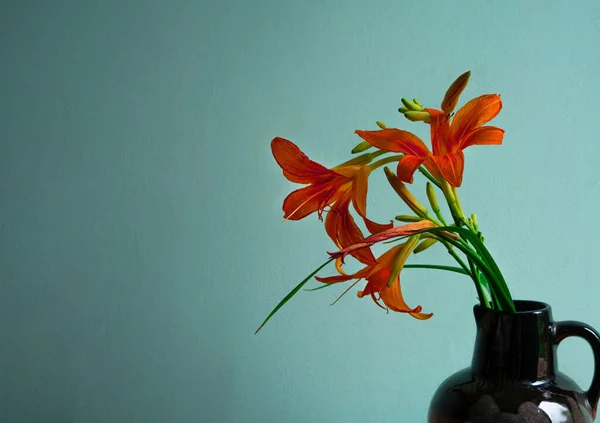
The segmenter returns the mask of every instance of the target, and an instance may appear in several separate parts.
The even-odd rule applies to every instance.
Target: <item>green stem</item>
[[[462,244],[450,238],[446,238],[446,241],[453,245],[464,253],[468,258],[472,260],[477,267],[484,275],[490,284],[491,291],[494,291],[494,294],[498,300],[498,310],[501,311],[506,307],[510,310],[514,308],[510,294],[504,287],[505,283],[501,274],[497,275],[497,267],[490,265],[489,267],[478,255]]]
[[[436,210],[434,211],[436,215],[440,221],[443,225],[443,226],[447,226],[447,224],[441,212],[441,210]]]
[[[442,189],[441,183],[430,174],[423,166],[419,166],[418,170],[421,173],[435,185],[439,188]]]
[[[440,237],[440,241],[446,246],[448,252],[461,266],[464,270],[465,274],[470,275],[475,285],[476,290],[478,294],[481,304],[485,307],[484,299],[485,301],[485,296],[481,287],[479,281],[466,265],[462,259],[458,255],[447,241],[441,238]]]
[[[479,272],[471,260],[468,260],[470,269],[471,269],[471,273],[474,280],[477,280],[477,284],[482,287],[481,292],[482,297],[483,295],[482,301],[485,307],[489,308],[493,308],[493,304],[490,304],[490,302],[485,294],[485,290],[482,288],[485,288],[489,290],[489,285],[485,284],[482,283],[479,277]]]

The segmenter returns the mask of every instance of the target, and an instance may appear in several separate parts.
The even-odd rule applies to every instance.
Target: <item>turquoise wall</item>
[[[600,129],[596,102],[600,94],[600,3],[596,1],[273,1],[5,1],[0,8],[0,422],[424,422],[430,397],[444,377],[469,363],[474,333],[471,309],[476,300],[473,286],[458,275],[408,269],[402,277],[406,300],[436,314],[426,323],[380,310],[369,300],[349,295],[333,307],[328,306],[342,289],[299,294],[255,337],[253,332],[272,307],[334,248],[316,217],[282,224],[281,202],[295,186],[284,179],[270,152],[269,141],[276,135],[293,140],[314,159],[331,166],[344,161],[357,140],[354,129],[374,129],[376,119],[426,135],[426,126],[407,122],[395,111],[402,96],[417,97],[427,105],[437,106],[451,80],[469,68],[473,73],[465,99],[489,92],[501,92],[505,108],[495,122],[506,129],[504,146],[468,149],[462,201],[466,209],[477,212],[488,243],[517,298],[549,301],[557,319],[579,319],[600,328],[600,265],[596,230],[600,205]],[[592,355],[584,341],[568,340],[560,349],[560,367],[585,387],[591,381]],[[388,189],[380,172],[371,180],[370,216],[381,221],[406,211]],[[433,261],[448,260],[440,250],[423,256]]]

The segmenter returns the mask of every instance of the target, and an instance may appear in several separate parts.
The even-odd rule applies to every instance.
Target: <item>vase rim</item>
[[[514,300],[515,308],[516,306],[517,311],[513,312],[507,311],[500,311],[487,308],[477,304],[474,306],[474,310],[484,310],[493,313],[501,315],[508,315],[512,316],[519,315],[526,315],[546,313],[551,310],[551,306],[548,304],[540,301],[530,300]]]

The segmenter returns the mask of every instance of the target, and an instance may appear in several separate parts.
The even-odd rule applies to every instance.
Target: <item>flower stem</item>
[[[441,189],[442,188],[441,183],[430,174],[423,166],[419,166],[418,170],[421,173],[435,185],[439,188]]]
[[[446,241],[440,238],[440,242],[446,247],[448,252],[459,264],[464,270],[472,279],[475,285],[476,290],[482,306],[487,307],[486,302],[486,298],[479,280],[473,272],[468,268],[464,262],[458,255],[452,246]],[[470,265],[472,265],[469,259],[469,261]]]

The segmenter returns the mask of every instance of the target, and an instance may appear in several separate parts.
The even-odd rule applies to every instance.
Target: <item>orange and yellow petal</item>
[[[432,109],[426,109],[430,114],[430,135],[432,146],[432,151],[434,155],[444,155],[456,151],[458,147],[453,141],[451,137],[450,126],[447,115],[444,111]]]
[[[316,211],[322,210],[327,204],[333,194],[334,190],[326,186],[311,185],[294,191],[287,196],[283,204],[284,218],[290,220],[299,220],[307,216]]]
[[[442,156],[430,156],[444,179],[451,185],[455,187],[461,187],[464,168],[464,156],[463,152],[459,150],[457,153],[449,154]]]
[[[474,145],[501,145],[503,138],[504,134],[504,130],[500,128],[492,126],[485,126],[476,129],[470,132],[466,137],[461,140],[461,149]]]
[[[457,112],[453,119],[451,127],[452,134],[451,135],[454,140],[459,140],[467,136],[469,132],[483,125],[491,120],[498,115],[502,107],[502,103],[500,99],[500,95],[494,94],[486,94],[471,100],[460,109]]]
[[[276,137],[271,142],[271,147],[274,158],[283,170],[286,178],[292,182],[309,184],[328,175],[335,175],[335,172],[309,159],[295,144],[290,141],[280,137]]]
[[[413,177],[415,172],[423,163],[425,159],[421,157],[410,155],[406,155],[399,160],[397,167],[397,176],[400,181],[409,183],[413,183]]]
[[[366,203],[368,188],[368,178],[371,170],[367,167],[361,167],[356,173],[352,181],[351,197],[354,207],[357,212],[363,219],[368,231],[372,234],[386,230],[393,227],[393,223],[381,224],[368,219],[366,215]]]
[[[421,312],[422,308],[423,307],[419,306],[412,308],[408,306],[403,297],[401,290],[399,277],[394,280],[394,281],[390,287],[385,286],[380,292],[381,299],[387,307],[391,310],[396,312],[409,313],[413,313],[417,314]]]
[[[349,202],[335,204],[327,214],[325,221],[325,228],[328,235],[339,247],[344,248],[360,242],[364,239],[364,235],[360,229],[356,224],[348,209]],[[352,256],[364,264],[375,264],[376,260],[369,248],[353,251]]]
[[[368,231],[372,234],[376,234],[392,228],[393,226],[393,221],[389,221],[391,222],[386,224],[384,223],[378,223],[371,220],[366,217],[363,217],[363,220]]]
[[[356,210],[359,214],[362,217],[366,216],[366,204],[368,188],[368,178],[371,171],[366,167],[362,167],[356,172],[352,181],[351,196],[352,202]]]
[[[421,157],[425,157],[429,151],[427,147],[419,137],[407,131],[404,131],[394,128],[372,131],[365,131],[359,130],[355,131],[359,136],[373,146],[382,150],[407,154]]]

